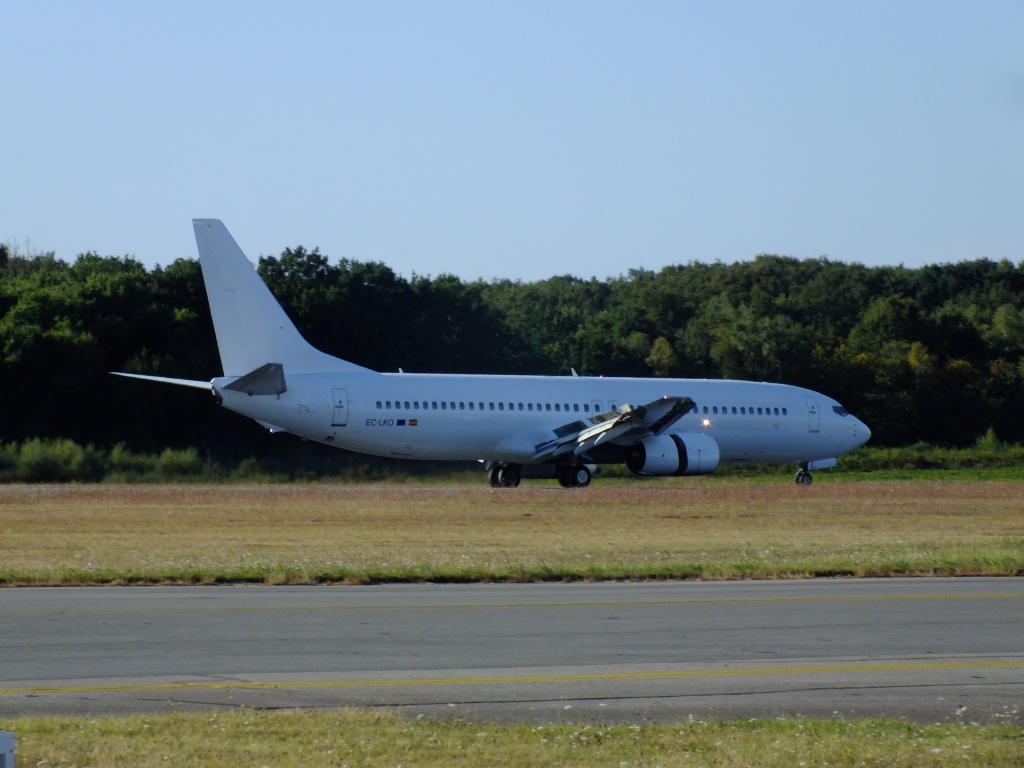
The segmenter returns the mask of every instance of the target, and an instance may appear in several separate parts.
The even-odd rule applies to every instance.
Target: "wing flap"
[[[690,397],[666,396],[646,405],[634,408],[628,405],[621,406],[619,411],[610,411],[589,419],[590,426],[585,422],[574,422],[553,430],[555,438],[536,445],[533,461],[545,461],[567,455],[578,456],[603,443],[627,443],[662,433],[697,405]]]

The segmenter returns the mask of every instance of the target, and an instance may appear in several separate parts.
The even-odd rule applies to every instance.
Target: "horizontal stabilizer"
[[[212,384],[208,381],[203,381],[183,379],[119,372],[109,372],[114,375],[156,382],[207,390],[212,392]]]
[[[233,382],[223,387],[223,389],[243,392],[251,395],[280,395],[287,390],[283,366],[278,363],[268,363],[245,375]]]

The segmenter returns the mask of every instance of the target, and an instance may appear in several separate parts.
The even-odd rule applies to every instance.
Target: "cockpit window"
[[[848,416],[849,413],[843,406],[837,405],[832,407],[833,411],[837,414],[842,417]]]

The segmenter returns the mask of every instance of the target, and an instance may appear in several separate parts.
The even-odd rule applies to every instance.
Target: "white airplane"
[[[287,432],[327,445],[376,456],[431,460],[480,460],[488,471],[491,487],[517,487],[523,477],[556,477],[563,487],[587,487],[597,464],[624,464],[634,473],[648,477],[711,474],[722,462],[798,463],[797,484],[811,484],[811,470],[836,466],[837,457],[867,442],[871,431],[836,401],[817,392],[789,385],[730,380],[652,379],[574,376],[565,377],[391,373],[377,372],[320,352],[302,337],[220,220],[194,219],[193,224],[224,374],[210,382],[122,373],[117,375],[211,390],[220,405],[255,420],[273,432]]]

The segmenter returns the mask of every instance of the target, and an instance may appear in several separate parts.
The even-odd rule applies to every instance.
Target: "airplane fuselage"
[[[223,388],[235,378],[215,379],[212,383],[226,407],[273,427],[325,444],[374,455],[415,459],[504,461],[530,464],[536,446],[551,436],[552,424],[573,424],[628,404],[634,406],[666,396],[687,396],[697,405],[677,422],[674,430],[711,436],[719,447],[722,461],[801,462],[838,456],[863,443],[871,432],[829,396],[790,385],[727,380],[463,375],[358,372],[287,376],[287,390],[278,397],[256,396]]]

